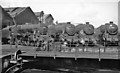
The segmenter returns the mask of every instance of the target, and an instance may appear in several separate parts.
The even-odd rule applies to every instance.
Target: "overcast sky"
[[[52,14],[55,20],[55,21],[62,22],[69,22],[69,21],[73,23],[84,23],[89,21],[92,24],[96,27],[100,26],[101,24],[105,24],[106,22],[113,21],[117,24],[118,24],[118,1],[120,0],[0,0],[0,5],[2,5],[2,7],[21,7],[21,6],[23,7],[30,6],[34,12],[37,12],[44,11],[44,13],[48,14]]]

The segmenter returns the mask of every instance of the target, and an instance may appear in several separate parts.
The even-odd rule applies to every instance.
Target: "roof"
[[[13,17],[14,17],[19,14],[27,8],[28,7],[13,7],[11,8],[4,8],[4,10],[8,13]]]
[[[54,20],[53,16],[50,14],[44,14],[43,19],[47,19],[48,17],[52,17],[53,21]]]
[[[47,19],[48,17],[52,17],[53,21],[54,20],[53,16],[50,14],[44,14],[43,17],[43,19]],[[34,12],[37,17],[41,17],[40,16],[42,12],[43,11],[39,12]]]
[[[11,25],[13,25],[13,20],[11,16],[4,10],[5,9],[0,6],[0,10],[3,10],[1,11],[0,12],[0,13],[2,17],[2,27],[3,29],[5,25],[5,27],[10,24]],[[0,28],[1,30],[1,26]]]
[[[12,18],[5,10],[5,9],[0,6],[0,9],[2,9],[2,16],[8,17],[9,19],[13,19]]]
[[[34,13],[38,18],[40,16],[41,12],[34,12]]]
[[[12,18],[13,17],[15,20],[16,24],[21,25],[27,23],[31,23],[36,24],[34,23],[39,23],[39,21],[37,17],[36,17],[34,13],[30,7],[13,7],[11,8],[4,8],[6,12],[10,14]]]

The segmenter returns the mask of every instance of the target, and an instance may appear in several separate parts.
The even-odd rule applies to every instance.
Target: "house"
[[[5,11],[10,14],[13,19],[13,21],[16,23],[14,24],[21,25],[28,23],[35,24],[39,23],[39,21],[34,13],[30,7],[14,7],[10,8],[4,8]]]
[[[0,21],[3,21],[1,22],[0,23],[2,23],[0,26],[0,30],[3,28],[7,27],[9,25],[13,25],[14,24],[13,21],[12,17],[0,6]]]
[[[50,14],[45,14],[43,17],[43,23],[45,23],[52,24],[54,19],[52,15]]]
[[[50,14],[44,14],[44,12],[42,11],[40,12],[35,12],[35,14],[41,23],[49,24],[53,24],[54,19],[52,15]]]
[[[34,12],[40,23],[42,22],[44,13],[43,11],[39,12]]]

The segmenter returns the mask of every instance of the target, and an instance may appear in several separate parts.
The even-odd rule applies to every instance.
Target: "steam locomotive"
[[[106,25],[100,27],[100,30],[103,34],[103,40],[105,41],[105,45],[118,45],[119,41],[119,37],[118,26],[112,22],[108,23],[104,24]]]
[[[76,26],[75,26],[72,24],[68,22],[69,23],[63,23],[62,25],[62,23],[55,25],[51,25],[43,27],[42,28],[44,29],[40,29],[38,33],[38,34],[42,34],[41,33],[43,34],[38,37],[41,38],[42,43],[39,44],[43,44],[43,42],[47,42],[46,45],[49,46],[50,43],[52,45],[48,48],[52,50],[50,47],[52,47],[54,45],[59,43],[59,51],[62,51],[66,49],[62,49],[64,45],[64,48],[70,48],[65,50],[69,51],[67,50],[71,51],[76,49],[74,48],[81,47],[86,47],[103,46],[107,47],[112,46],[119,46],[120,41],[119,37],[118,26],[112,22],[107,23],[104,25],[102,25],[95,30],[94,26],[88,22],[87,22],[84,24],[79,24]],[[40,45],[39,47],[41,47]],[[60,47],[61,45],[61,49]],[[97,32],[98,31],[100,32]],[[49,41],[49,44],[48,43]]]
[[[78,24],[76,27],[75,25],[70,23],[71,22],[65,23],[59,23],[55,25],[55,24],[48,25],[44,24],[39,25],[39,24],[32,26],[34,25],[23,25],[17,26],[18,29],[16,31],[18,32],[15,36],[17,36],[12,38],[15,38],[17,37],[17,40],[20,41],[22,41],[18,43],[23,44],[32,45],[37,47],[37,50],[51,51],[55,50],[60,51],[69,51],[69,52],[77,50],[81,51],[90,50],[87,48],[93,48],[95,47],[100,48],[101,46],[106,48],[108,48],[112,47],[117,49],[117,45],[118,47],[120,44],[120,32],[118,30],[118,26],[111,21],[109,23],[105,23],[105,24],[98,27],[99,28],[94,28],[94,26],[88,22],[87,22],[84,24]],[[55,45],[58,49],[53,49],[53,47],[55,48]],[[23,30],[28,30],[23,32],[20,31]],[[12,36],[14,36],[14,33],[13,34]],[[15,44],[15,39],[14,42]],[[87,49],[83,49],[84,48],[85,48]],[[67,49],[68,48],[70,49]]]
[[[75,71],[81,72],[81,70],[84,72],[88,73],[91,71],[91,73],[96,70],[99,69],[111,69],[120,70],[120,66],[118,64],[120,61],[118,54],[119,53],[120,39],[120,33],[118,30],[118,26],[112,22],[110,20],[110,22],[100,26],[101,27],[95,28],[94,27],[94,26],[88,22],[87,22],[84,24],[79,24],[76,26],[70,23],[71,22],[65,23],[59,23],[55,25],[54,24],[48,25],[42,25],[38,27],[38,25],[34,26],[35,29],[34,30],[32,26],[32,31],[31,35],[33,35],[32,39],[30,36],[29,40],[26,40],[30,43],[34,43],[36,48],[32,52],[24,53],[23,53],[19,50],[15,53],[14,58],[17,64],[16,64],[10,68],[7,69],[6,73],[10,73],[9,72],[10,69],[12,72],[17,69],[19,69],[15,72],[19,72],[25,69],[31,68],[40,69],[46,70],[46,69],[50,70],[65,71],[67,68],[67,72],[77,72]],[[23,60],[19,59],[19,57],[23,59]],[[24,62],[24,60],[27,60],[27,62]],[[99,61],[97,60],[98,58],[99,60]],[[102,62],[101,60],[102,58]]]

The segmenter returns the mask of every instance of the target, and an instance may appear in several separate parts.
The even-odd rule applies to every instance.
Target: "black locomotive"
[[[19,34],[24,35],[19,38],[20,43],[23,43],[28,46],[35,46],[35,50],[30,51],[32,52],[23,53],[21,52],[20,54],[20,50],[15,53],[14,57],[16,62],[14,65],[15,66],[9,67],[6,71],[6,73],[11,72],[9,71],[16,72],[20,72],[24,70],[25,69],[31,69],[31,68],[47,70],[54,70],[66,72],[81,72],[92,73],[97,70],[102,69],[120,70],[120,64],[119,66],[120,61],[119,56],[120,37],[120,33],[118,30],[118,26],[112,22],[107,23],[97,28],[94,28],[94,26],[88,22],[87,22],[84,24],[79,24],[76,26],[74,25],[69,22],[67,23],[62,23],[47,25],[42,24],[34,26],[29,28],[25,27],[25,30],[24,27],[26,25],[20,26],[21,28],[17,30]],[[27,62],[24,62],[24,60],[27,60]],[[24,31],[25,32],[20,32],[20,31]],[[18,70],[14,69],[17,68]],[[27,25],[27,26],[31,26],[29,25]],[[18,59],[21,58],[20,60]]]

